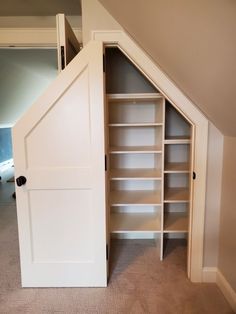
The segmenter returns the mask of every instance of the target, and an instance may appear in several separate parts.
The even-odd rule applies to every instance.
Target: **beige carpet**
[[[0,204],[0,314],[10,313],[14,314],[23,313],[35,314],[40,313],[47,313],[112,314],[140,314],[144,313],[157,314],[220,314],[233,313],[223,296],[215,284],[192,284],[187,279],[185,273],[186,248],[180,243],[167,247],[167,255],[164,262],[160,263],[154,243],[150,241],[117,241],[113,243],[111,261],[111,274],[108,288],[81,288],[21,289],[20,284],[20,272],[15,207],[10,198],[8,203]]]

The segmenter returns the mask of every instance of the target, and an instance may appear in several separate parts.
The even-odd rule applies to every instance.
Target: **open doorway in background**
[[[54,79],[57,75],[57,53],[56,49],[24,48],[2,48],[0,51],[0,96],[0,159],[0,209],[15,200],[12,197],[14,190],[14,165],[12,149],[11,134],[11,128],[20,117],[43,92]]]

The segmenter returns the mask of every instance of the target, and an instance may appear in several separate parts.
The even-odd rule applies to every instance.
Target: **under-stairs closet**
[[[182,238],[188,240],[189,224],[191,213],[191,153],[192,125],[186,119],[144,76],[117,47],[108,47],[105,52],[106,58],[106,128],[106,150],[108,202],[109,212],[109,230],[111,238],[128,239],[156,239],[161,261],[165,256],[165,243],[173,239]]]

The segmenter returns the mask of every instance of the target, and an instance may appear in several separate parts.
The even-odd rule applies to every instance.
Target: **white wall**
[[[223,165],[222,188],[222,200],[221,205],[220,228],[219,255],[219,262],[218,266],[219,270],[234,290],[234,296],[235,308],[236,306],[236,137],[224,137],[224,152]]]
[[[206,204],[205,217],[205,224],[204,247],[204,267],[213,267],[217,266],[218,262],[219,236],[220,210],[221,195],[222,173],[223,152],[224,138],[221,132],[211,123],[209,123],[208,148],[207,178]]]
[[[57,61],[56,50],[48,49],[0,49],[0,96],[0,125],[10,124],[14,124],[16,121],[47,87],[54,79],[57,74]]]

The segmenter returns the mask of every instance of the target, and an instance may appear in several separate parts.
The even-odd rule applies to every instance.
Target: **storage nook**
[[[191,158],[192,126],[177,110],[140,72],[125,56],[118,48],[106,48],[106,144],[107,180],[109,216],[109,229],[111,237],[124,239],[151,238],[156,239],[160,250],[160,259],[164,258],[166,240],[180,238],[188,239],[191,196]]]

